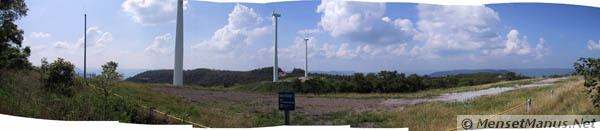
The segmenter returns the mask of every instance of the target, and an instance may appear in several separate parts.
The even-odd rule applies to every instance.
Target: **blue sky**
[[[283,15],[279,20],[279,54],[280,66],[285,70],[304,67],[304,37],[309,37],[309,69],[314,70],[347,70],[365,72],[373,72],[381,70],[397,70],[403,72],[418,72],[456,69],[511,68],[571,68],[574,61],[579,57],[598,57],[600,53],[600,8],[573,5],[551,4],[496,4],[480,6],[465,6],[431,5],[408,3],[372,3],[337,1],[303,1],[260,4],[238,3],[219,3],[188,1],[184,13],[184,69],[205,68],[235,70],[249,70],[262,67],[272,66],[273,48],[273,24],[271,16],[273,10]],[[25,45],[32,47],[32,55],[29,59],[37,66],[42,56],[54,61],[57,57],[65,58],[79,67],[83,67],[83,14],[88,13],[88,68],[96,68],[110,60],[118,62],[121,68],[136,69],[169,69],[173,67],[173,57],[175,30],[175,2],[171,0],[136,0],[114,1],[88,0],[56,0],[50,1],[26,0],[29,10],[28,15],[16,23],[25,31]]]

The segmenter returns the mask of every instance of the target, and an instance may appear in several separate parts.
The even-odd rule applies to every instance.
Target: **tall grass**
[[[118,97],[112,96],[108,98],[107,109],[104,109],[105,105],[102,93],[93,83],[87,84],[79,77],[75,77],[75,95],[70,97],[45,90],[40,79],[40,73],[34,70],[0,70],[0,105],[0,113],[4,114],[27,117],[47,119],[58,120],[106,120],[139,123],[167,123],[158,121],[159,117],[152,117],[150,113],[141,109],[141,107],[131,101]],[[106,111],[108,115],[103,114]]]
[[[572,76],[578,79],[570,79],[566,82],[562,82],[547,86],[527,88],[509,91],[501,94],[484,96],[465,102],[433,102],[423,103],[408,107],[399,109],[387,113],[393,116],[393,119],[382,124],[382,127],[408,127],[412,130],[446,130],[456,127],[456,119],[457,115],[492,115],[509,109],[523,103],[528,99],[532,99],[532,110],[531,115],[596,115],[600,114],[599,110],[594,108],[590,100],[585,96],[584,89],[580,76]],[[506,115],[527,115],[526,107],[522,107],[506,113]],[[550,98],[550,90],[554,90],[554,96]]]

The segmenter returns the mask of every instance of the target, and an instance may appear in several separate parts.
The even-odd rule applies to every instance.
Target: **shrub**
[[[74,83],[75,73],[74,69],[74,65],[67,61],[66,62],[63,58],[59,58],[49,65],[47,73],[47,78],[45,84],[45,89],[48,91],[55,92],[62,95],[67,96],[69,97],[74,95],[73,87]]]
[[[574,67],[578,74],[580,74],[584,76],[585,81],[584,86],[587,87],[587,92],[591,97],[595,107],[600,107],[600,94],[598,93],[600,90],[600,86],[598,83],[600,79],[600,59],[596,58],[580,58],[574,63]]]

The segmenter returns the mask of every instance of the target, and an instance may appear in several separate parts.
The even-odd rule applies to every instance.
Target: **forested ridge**
[[[223,86],[227,87],[236,84],[243,84],[253,82],[272,80],[273,67],[265,67],[248,71],[238,71],[218,70],[202,68],[184,71],[184,79],[183,81],[185,85],[215,86]],[[162,70],[153,70],[144,72],[136,75],[127,79],[127,81],[147,83],[172,83],[173,75],[173,70],[167,69]],[[280,67],[279,72],[283,72]]]
[[[421,76],[414,74],[408,75],[394,71],[382,71],[378,73],[369,73],[365,75],[362,73],[356,73],[350,76],[336,75],[331,75],[319,74],[312,77],[304,82],[297,81],[293,82],[292,87],[296,92],[309,93],[342,93],[346,92],[365,93],[388,93],[411,92],[415,92],[429,89],[448,88],[466,86],[478,85],[510,80],[516,80],[530,78],[511,72],[506,74],[496,73],[489,73],[485,72],[473,74],[463,74],[451,76],[437,77],[431,77],[427,75]]]
[[[297,79],[293,79],[280,82],[275,88],[287,88],[294,91],[304,93],[341,93],[345,92],[368,93],[384,93],[415,92],[430,89],[447,88],[477,85],[492,83],[503,81],[524,79],[528,77],[513,72],[503,73],[482,72],[473,74],[468,74],[450,75],[438,77],[431,77],[427,75],[422,75],[412,74],[408,75],[394,71],[382,71],[378,73],[357,73],[349,75],[310,74],[311,78],[303,82]],[[184,84],[189,85],[212,86],[220,86],[227,87],[238,84],[244,84],[262,81],[272,81],[272,67],[266,67],[248,71],[234,71],[206,69],[202,68],[184,71]],[[153,70],[141,73],[133,77],[126,79],[129,81],[147,83],[172,83],[172,70]],[[281,78],[282,79],[289,77],[296,77],[303,76],[304,70],[295,68],[292,72]]]

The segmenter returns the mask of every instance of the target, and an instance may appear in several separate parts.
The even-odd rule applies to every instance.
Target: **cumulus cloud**
[[[538,41],[538,45],[537,43],[535,50],[536,51],[535,55],[534,55],[536,59],[541,59],[546,55],[548,54],[548,49],[549,48],[545,47],[545,40],[542,38],[541,37]]]
[[[474,50],[501,42],[501,38],[497,31],[500,19],[497,13],[490,8],[483,6],[475,6],[435,5],[419,4],[417,6],[419,19],[417,23],[417,27],[421,32],[414,38],[424,43],[423,50],[430,50],[434,51],[441,50],[452,50],[465,51]]]
[[[388,55],[401,56],[408,55],[406,48],[407,44],[393,44],[384,46],[382,45],[373,45],[369,44],[361,45],[352,45],[348,43],[334,44],[326,43],[320,44],[317,38],[313,37],[309,37],[308,46],[308,57],[311,58],[315,57],[318,58],[330,58],[351,59],[359,57],[373,57],[383,55]],[[288,47],[280,47],[278,51],[279,51],[279,57],[285,59],[300,59],[305,57],[305,43],[302,37],[295,37],[294,44]],[[272,55],[273,51],[272,45],[270,48],[262,48],[258,50],[258,53],[264,55]]]
[[[57,41],[53,43],[52,46],[53,48],[62,49],[70,49],[73,47],[65,41]]]
[[[329,32],[331,36],[347,38],[354,41],[378,44],[389,44],[405,42],[411,40],[412,40],[412,35],[417,31],[413,28],[411,20],[398,18],[400,19],[393,20],[388,17],[383,17],[385,10],[385,3],[375,3],[357,2],[334,0],[323,0],[321,4],[317,8],[316,13],[322,13],[321,18],[318,24],[323,30]]]
[[[489,55],[495,56],[518,55],[524,56],[529,55],[541,59],[549,52],[542,37],[538,44],[531,48],[526,36],[522,35],[515,29],[509,31],[505,38],[498,32],[502,32],[504,26],[500,25],[501,20],[497,12],[490,8],[482,5],[478,6],[437,5],[417,4],[418,20],[414,23],[410,20],[401,18],[393,19],[384,15],[386,8],[384,3],[374,3],[324,0],[317,8],[316,12],[322,14],[318,25],[323,32],[327,32],[333,37],[349,38],[356,48],[350,48],[350,44],[333,45],[324,43],[322,51],[328,57],[335,57],[344,56],[348,58],[359,56],[375,56],[383,54],[387,55],[408,56],[424,59],[438,59],[448,55],[468,56],[472,59]],[[299,34],[305,34],[311,30],[300,30]]]
[[[47,38],[51,36],[49,33],[39,32],[31,32],[33,33],[29,36],[32,38]]]
[[[521,55],[529,54],[531,52],[531,48],[530,48],[526,37],[524,37],[520,38],[519,32],[516,30],[511,30],[507,35],[507,40],[506,40],[504,48],[496,49],[493,50],[489,53],[492,55],[507,55],[513,53]],[[484,53],[486,53],[485,50]]]
[[[406,50],[408,49],[406,49],[407,44],[397,44],[395,45],[389,45],[385,47],[385,51],[398,56],[407,55],[407,51]]]
[[[111,32],[107,32],[99,29],[99,27],[89,27],[87,31],[86,30],[87,38],[87,43],[88,47],[92,47],[90,46],[97,47],[105,47],[108,43],[112,42],[113,38],[113,37]],[[84,42],[84,38],[82,35],[79,40],[74,47],[74,48],[78,48],[83,47]]]
[[[154,25],[163,23],[174,22],[176,18],[177,6],[177,0],[125,0],[121,5],[122,11],[133,17],[134,21],[137,23],[145,25]],[[188,0],[183,0],[183,8],[185,12],[188,7]]]
[[[79,67],[83,66],[83,55],[84,51],[83,44],[84,43],[83,36],[77,37],[76,35],[75,39],[67,40],[60,40],[52,42],[48,42],[47,40],[39,39],[31,39],[27,44],[35,43],[35,46],[31,46],[33,50],[29,60],[35,63],[35,64],[39,64],[39,60],[44,57],[51,61],[52,60],[58,57],[64,58],[69,61],[70,61]],[[122,57],[125,56],[132,56],[132,54],[125,55],[119,50],[115,49],[113,42],[114,38],[111,32],[105,31],[98,27],[91,27],[86,30],[87,36],[87,47],[88,67],[99,66],[110,60],[127,59],[132,57]]]
[[[600,40],[597,42],[599,43],[597,43],[592,40],[588,40],[587,49],[591,51],[592,50],[600,50]]]
[[[298,31],[297,33],[301,35],[307,35],[319,33],[321,32],[321,30],[317,28],[315,29],[306,29]]]
[[[214,32],[214,33],[210,40],[206,40],[198,44],[192,46],[192,48],[205,48],[222,50],[227,49],[231,47],[236,44],[244,44],[249,45],[254,43],[258,37],[261,37],[269,32],[269,26],[261,26],[263,20],[260,16],[255,13],[253,9],[240,4],[237,4],[229,15],[228,24]]]
[[[153,54],[162,54],[160,55],[171,54],[172,52],[172,50],[170,50],[170,44],[167,44],[172,41],[172,37],[170,33],[165,33],[167,34],[156,36],[154,39],[153,44],[145,48],[145,52]]]
[[[111,43],[113,41],[113,37],[111,32],[109,32],[101,30],[97,27],[91,27],[86,31],[87,35],[87,45],[88,51],[90,51],[101,52],[107,44]],[[53,43],[52,43],[50,47],[57,49],[65,49],[68,51],[73,51],[84,47],[84,38],[85,37],[81,36],[78,41],[72,44],[66,41],[57,41]]]

